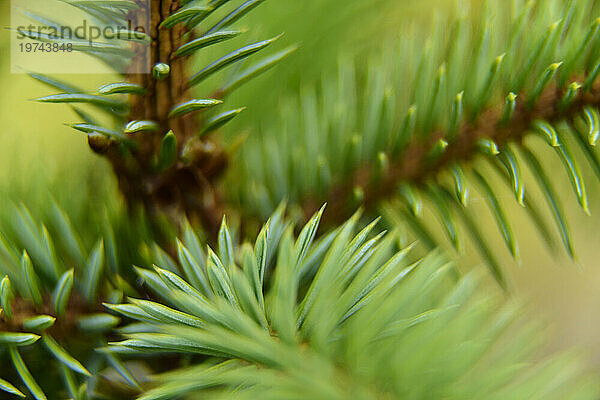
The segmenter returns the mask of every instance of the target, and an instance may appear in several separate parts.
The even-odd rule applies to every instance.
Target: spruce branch
[[[0,370],[3,380],[0,389],[15,393],[6,381],[16,373],[36,399],[58,398],[67,390],[73,398],[80,399],[97,391],[113,390],[116,397],[123,396],[123,390],[133,396],[141,390],[133,378],[124,389],[114,381],[91,382],[92,375],[101,370],[117,370],[123,375],[130,374],[118,357],[110,354],[96,355],[94,349],[120,322],[119,318],[106,312],[103,302],[121,299],[126,295],[145,296],[129,273],[130,266],[134,261],[128,257],[134,248],[137,253],[142,242],[152,240],[145,233],[144,220],[130,223],[136,219],[127,218],[127,209],[110,211],[115,214],[114,219],[99,223],[104,225],[103,236],[91,249],[85,245],[80,233],[91,234],[76,230],[67,213],[54,203],[50,212],[50,220],[42,223],[23,205],[16,206],[6,201],[6,208],[10,217],[9,224],[3,224],[3,231],[0,236],[0,351],[5,358],[5,351],[12,349],[11,357],[4,359]],[[156,246],[152,257],[163,264],[164,258]],[[135,263],[146,264],[139,254]],[[32,353],[35,357],[43,357],[43,363],[31,358]],[[47,368],[55,361],[60,368]],[[56,385],[64,379],[66,386]]]
[[[523,137],[533,131],[535,121],[542,120],[552,125],[565,120],[571,121],[589,107],[600,108],[600,82],[596,81],[589,91],[581,92],[575,95],[570,95],[567,89],[554,86],[544,89],[539,98],[532,106],[517,101],[510,118],[506,118],[506,107],[491,108],[483,112],[475,122],[465,122],[458,128],[455,141],[450,142],[440,156],[432,160],[430,150],[438,142],[448,136],[445,131],[432,132],[426,143],[416,141],[408,145],[399,159],[383,153],[387,159],[392,159],[378,172],[370,165],[359,167],[350,179],[332,188],[327,200],[333,210],[325,221],[335,224],[348,218],[354,211],[356,204],[350,200],[356,188],[360,188],[362,195],[362,205],[371,209],[395,194],[399,183],[406,182],[422,187],[427,181],[446,171],[454,164],[468,162],[479,154],[478,144],[481,139],[491,140],[499,149],[503,149],[508,143],[521,143]],[[319,200],[306,199],[303,208],[307,217],[315,212]],[[569,106],[562,107],[562,100],[569,97]],[[515,97],[525,99],[527,95],[523,94]],[[572,79],[574,84],[585,80]]]
[[[72,43],[74,50],[90,54],[115,67],[125,68],[124,81],[108,83],[99,87],[96,94],[40,74],[31,74],[36,79],[62,92],[36,99],[40,102],[69,104],[84,122],[70,125],[88,136],[88,142],[93,151],[106,157],[113,167],[120,189],[132,209],[141,205],[151,214],[166,214],[178,225],[184,216],[194,223],[202,225],[215,237],[224,208],[217,183],[229,164],[228,151],[214,133],[241,112],[241,108],[219,111],[225,96],[246,82],[271,68],[294,51],[293,47],[274,54],[240,71],[206,97],[198,98],[194,87],[227,67],[241,62],[270,47],[280,36],[245,45],[224,55],[194,74],[190,67],[192,56],[220,43],[231,41],[245,32],[231,27],[264,0],[248,0],[237,5],[227,0],[212,0],[205,3],[184,0],[159,0],[139,1],[127,0],[115,5],[109,1],[88,5],[78,2],[68,3],[88,13],[93,20],[125,21],[133,26],[144,27],[147,18],[149,29],[143,41],[125,46],[118,40],[96,43],[92,46],[77,42]],[[80,109],[81,104],[91,105],[115,119],[112,127],[97,123],[97,117]],[[52,41],[50,37],[28,32],[31,40]],[[100,56],[94,46],[105,49]],[[39,21],[47,20],[28,14]],[[129,59],[122,55],[133,53]],[[113,62],[118,54],[119,63]],[[163,157],[169,157],[168,164]]]
[[[286,398],[361,399],[386,398],[418,399],[440,397],[451,399],[490,398],[526,398],[530,392],[550,400],[555,394],[539,386],[548,372],[564,391],[563,395],[593,398],[594,389],[585,379],[575,378],[567,371],[578,369],[575,357],[557,355],[546,363],[522,364],[537,329],[536,324],[521,323],[515,305],[504,304],[479,285],[481,276],[478,271],[457,279],[450,263],[437,251],[421,259],[413,258],[411,248],[398,248],[395,233],[376,233],[377,220],[355,233],[360,215],[355,215],[328,235],[316,238],[319,222],[326,213],[321,208],[294,238],[290,227],[277,214],[263,227],[254,244],[232,245],[229,240],[222,240],[217,250],[186,257],[184,262],[194,266],[179,275],[156,266],[152,269],[139,269],[138,273],[160,298],[157,302],[133,298],[122,304],[106,304],[107,308],[132,322],[120,329],[122,338],[101,349],[133,359],[159,358],[171,353],[191,356],[193,362],[156,376],[139,399],[156,400],[197,396],[219,399]],[[224,222],[220,229],[222,238],[231,237]]]
[[[399,42],[369,60],[367,68],[356,67],[353,62],[342,58],[337,74],[325,77],[317,87],[305,85],[298,96],[291,96],[282,103],[280,123],[275,129],[264,129],[259,137],[242,149],[243,166],[230,176],[244,176],[231,198],[249,214],[264,214],[284,198],[297,205],[306,220],[324,201],[331,205],[331,225],[345,220],[361,205],[374,216],[381,209],[391,227],[406,226],[429,251],[446,242],[436,237],[422,209],[434,212],[453,248],[459,249],[462,224],[500,284],[506,284],[495,252],[481,236],[481,230],[467,206],[470,195],[479,193],[484,197],[504,243],[514,258],[519,259],[518,242],[497,191],[504,189],[490,180],[489,164],[498,171],[547,243],[553,246],[553,238],[535,201],[527,192],[532,183],[539,186],[568,255],[577,261],[563,208],[543,163],[539,163],[535,152],[545,143],[554,149],[583,212],[591,213],[582,166],[587,165],[600,177],[600,160],[595,147],[598,136],[600,89],[600,8],[591,0],[574,0],[567,3],[551,0],[534,3],[516,1],[513,8],[504,3],[487,4],[478,19],[468,14],[465,3],[458,3],[458,16],[434,23],[433,33],[410,30],[401,34]],[[525,181],[526,170],[533,174],[533,182]],[[543,142],[529,140],[532,135],[542,137]]]

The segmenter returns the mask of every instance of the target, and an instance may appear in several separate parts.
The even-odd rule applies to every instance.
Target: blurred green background
[[[301,84],[313,82],[336,67],[336,60],[342,55],[363,58],[397,37],[401,27],[407,24],[429,24],[435,12],[442,14],[449,12],[452,1],[436,0],[350,0],[271,0],[255,11],[244,23],[253,27],[252,35],[260,38],[286,31],[280,47],[300,42],[301,48],[280,66],[252,82],[235,94],[229,103],[248,106],[248,110],[228,129],[232,131],[246,130],[252,135],[271,116],[280,98],[297,92]],[[62,124],[77,120],[74,114],[68,107],[37,104],[28,100],[49,93],[46,88],[25,75],[11,74],[10,69],[8,32],[3,28],[0,39],[0,120],[3,128],[0,134],[0,201],[23,201],[32,209],[54,197],[62,204],[74,220],[85,220],[85,212],[96,209],[95,204],[114,202],[117,195],[109,166],[101,159],[90,152],[85,137]],[[589,354],[594,364],[600,366],[600,317],[597,312],[600,301],[600,267],[597,254],[600,235],[598,228],[600,207],[598,190],[590,190],[591,217],[586,217],[578,207],[564,175],[556,183],[564,201],[579,259],[579,268],[559,250],[554,254],[548,251],[507,190],[501,193],[501,198],[506,197],[506,212],[517,216],[512,220],[524,222],[513,227],[520,244],[521,261],[518,265],[510,257],[482,198],[474,198],[471,204],[489,228],[488,237],[503,256],[502,262],[509,274],[514,290],[512,295],[525,302],[533,315],[541,315],[550,327],[552,350],[576,346]],[[111,76],[82,74],[68,77],[73,83],[92,88],[111,81]],[[10,1],[4,0],[0,4],[0,23],[4,28],[9,26]],[[462,265],[470,267],[481,261],[468,250],[461,258]]]

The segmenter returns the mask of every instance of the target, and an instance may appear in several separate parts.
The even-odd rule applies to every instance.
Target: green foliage
[[[95,383],[91,375],[107,365],[116,365],[115,357],[93,352],[102,341],[102,336],[117,326],[121,319],[107,313],[101,307],[100,302],[107,299],[120,300],[125,294],[136,295],[135,282],[130,266],[134,263],[147,264],[145,260],[154,236],[145,225],[147,218],[143,216],[132,225],[125,214],[112,210],[116,214],[114,219],[96,221],[103,226],[96,234],[96,244],[82,237],[75,229],[66,212],[50,202],[50,216],[48,225],[37,222],[24,205],[14,206],[6,202],[7,220],[3,221],[3,233],[0,237],[0,273],[3,277],[0,284],[0,300],[3,313],[0,323],[0,357],[2,361],[0,373],[4,377],[10,377],[15,371],[35,399],[60,398],[65,389],[55,383],[63,380],[57,369],[47,368],[55,362],[78,373],[80,377],[68,375],[69,384],[78,390],[94,392]],[[0,388],[10,393],[20,393],[12,385],[2,380]],[[85,235],[91,234],[91,230],[86,230]],[[78,395],[73,398],[85,398]]]
[[[488,3],[475,21],[468,15],[468,6],[461,1],[457,17],[435,20],[430,34],[408,25],[397,41],[363,67],[348,59],[341,59],[337,73],[323,78],[318,85],[303,85],[298,96],[289,96],[281,102],[279,118],[265,123],[258,136],[251,137],[241,151],[242,162],[232,170],[227,185],[236,189],[228,192],[248,214],[264,217],[283,199],[302,206],[327,201],[346,211],[339,214],[346,218],[362,201],[381,206],[390,226],[406,225],[430,249],[446,242],[434,232],[440,229],[428,222],[430,213],[415,212],[420,206],[433,211],[451,243],[475,241],[500,283],[504,282],[495,251],[476,237],[459,240],[463,233],[455,227],[465,218],[465,229],[477,236],[481,231],[465,207],[469,197],[488,199],[489,207],[510,253],[518,260],[518,243],[498,193],[504,189],[489,168],[496,169],[550,246],[554,242],[536,200],[539,186],[555,219],[562,242],[571,258],[575,255],[562,205],[550,180],[546,179],[548,165],[537,161],[542,144],[533,137],[542,136],[555,149],[583,212],[590,213],[582,160],[600,177],[599,161],[595,145],[597,137],[598,105],[597,89],[593,88],[600,60],[599,10],[595,2],[586,0],[559,1],[547,0],[537,3],[522,1]]]
[[[211,397],[319,398],[376,397],[384,395],[394,398],[426,398],[432,393],[444,398],[528,398],[534,392],[542,398],[593,398],[595,388],[581,373],[579,358],[567,354],[531,365],[539,337],[539,325],[521,317],[520,309],[488,289],[479,269],[465,276],[458,276],[454,267],[439,250],[418,258],[410,247],[402,247],[397,233],[376,232],[377,220],[355,233],[360,217],[359,213],[330,233],[316,235],[323,208],[294,237],[292,225],[284,219],[284,208],[280,206],[261,230],[254,243],[238,244],[225,219],[220,230],[217,250],[204,249],[199,235],[188,225],[177,244],[176,262],[157,248],[138,261],[147,268],[135,268],[142,286],[111,271],[107,249],[100,240],[89,252],[81,248],[83,263],[73,263],[74,269],[60,271],[54,287],[49,279],[39,279],[38,263],[22,258],[40,281],[40,293],[52,293],[52,302],[36,310],[41,313],[0,336],[0,347],[9,351],[14,370],[35,398],[56,398],[63,393],[75,393],[74,398],[112,398],[115,388],[143,399],[166,399],[200,395]],[[15,252],[2,288],[12,281],[20,301],[31,298],[27,278],[17,272],[21,261]],[[66,267],[70,259],[65,244],[77,242],[74,231],[64,241],[59,235],[48,256]],[[63,379],[48,371],[42,372],[29,358],[42,350],[60,365]],[[116,329],[124,340],[108,343],[102,338],[122,321],[127,323]],[[3,380],[2,388],[14,393],[27,390]],[[167,354],[179,361],[165,369],[160,360]],[[549,375],[560,391],[544,390]],[[160,298],[157,302],[144,299],[147,288]],[[72,342],[70,336],[84,337],[85,344]],[[3,252],[6,257],[16,247],[13,243]],[[2,377],[13,376],[3,366]],[[72,318],[79,318],[75,327],[70,326]],[[64,381],[64,387],[56,386],[57,379]],[[70,328],[70,335],[56,336]]]
[[[188,271],[181,277],[159,267],[138,272],[146,284],[153,288],[163,303],[131,298],[124,304],[106,306],[134,322],[121,328],[123,340],[111,343],[102,350],[129,357],[160,357],[164,354],[190,355],[191,364],[156,375],[156,387],[145,392],[139,399],[150,400],[184,398],[309,398],[313,399],[380,398],[455,398],[528,399],[534,392],[538,398],[593,398],[592,386],[576,377],[576,360],[567,354],[537,365],[524,364],[535,347],[537,324],[520,320],[517,307],[483,291],[479,270],[457,279],[452,265],[438,251],[414,261],[410,248],[399,249],[396,234],[372,235],[376,222],[354,235],[358,214],[336,230],[330,240],[313,241],[322,210],[303,229],[295,242],[290,230],[274,224],[275,218],[265,225],[253,249],[249,244],[237,245],[233,264],[229,240],[219,241],[219,256],[210,250],[191,261],[201,269],[195,273]],[[262,281],[264,254],[274,251],[277,255],[265,264],[272,279],[268,288]],[[543,384],[549,375],[553,376],[552,389]],[[224,222],[221,237],[231,237]],[[191,262],[180,253],[181,264]],[[284,229],[283,235],[271,236]]]
[[[142,120],[129,120],[133,99],[140,96],[156,96],[156,93],[148,93],[148,88],[135,82],[113,82],[102,85],[94,92],[89,89],[83,89],[41,74],[31,74],[32,77],[61,92],[35,99],[41,103],[65,103],[73,106],[76,113],[84,122],[71,124],[73,128],[87,134],[91,148],[102,154],[110,145],[119,144],[128,145],[122,151],[128,161],[127,152],[142,146],[136,142],[141,132],[152,132],[164,127],[164,121]],[[243,31],[230,29],[234,24],[265,0],[251,0],[242,3],[227,14],[223,13],[229,5],[233,6],[235,2],[216,0],[205,3],[199,2],[186,2],[160,22],[159,31],[185,27],[189,31],[176,31],[173,35],[182,35],[182,45],[173,51],[173,59],[192,56],[220,43],[236,39]],[[225,82],[220,89],[214,90],[208,98],[195,98],[179,104],[169,104],[168,119],[179,118],[193,112],[201,111],[206,124],[201,126],[201,134],[206,135],[230,121],[240,112],[230,111],[223,113],[217,106],[223,103],[219,98],[229,94],[244,83],[266,71],[290,54],[296,48],[292,46],[243,69],[238,68]],[[96,57],[117,71],[124,70],[124,64],[133,57],[129,42],[118,36],[110,40],[90,44],[73,39],[30,32],[24,32],[27,37],[45,42],[71,43],[74,50]],[[185,88],[194,87],[228,66],[237,64],[266,48],[278,39],[280,36],[238,47],[202,68],[190,77],[188,82],[176,83]],[[67,3],[87,13],[90,18],[102,26],[107,23],[120,26],[127,26],[128,12],[144,12],[136,2],[130,0],[117,3],[109,1],[89,3],[72,1]],[[173,72],[170,64],[164,60],[153,66],[152,75],[157,81],[165,80]],[[46,26],[64,26],[45,17],[26,12],[31,19]],[[181,150],[187,143],[179,143],[179,149],[175,146],[175,160],[169,161],[170,166],[183,155]],[[108,124],[98,113],[98,109],[109,116]],[[150,43],[153,39],[148,36],[143,42],[153,51]],[[79,109],[81,105],[91,106],[90,112]],[[163,153],[161,148],[153,155],[161,158]],[[184,164],[190,161],[184,156],[180,158]],[[159,165],[157,171],[163,171],[167,167]],[[174,135],[184,135],[181,131]],[[174,101],[180,101],[179,96]]]
[[[303,79],[299,96],[285,96],[275,117],[267,98],[280,92],[285,77],[277,75],[277,85],[256,93],[251,116],[262,125],[234,157],[245,136],[237,134],[227,151],[232,161],[223,188],[230,207],[213,239],[175,212],[175,225],[128,204],[127,208],[103,179],[86,179],[90,191],[62,191],[62,207],[44,197],[33,212],[20,202],[7,201],[0,214],[0,390],[19,397],[90,399],[261,398],[270,399],[429,399],[594,399],[600,392],[578,355],[569,353],[540,356],[541,325],[489,281],[480,267],[463,275],[439,247],[447,242],[456,250],[477,247],[495,280],[503,287],[509,287],[484,221],[466,205],[479,196],[485,200],[509,253],[518,260],[519,250],[513,222],[500,191],[508,190],[552,248],[556,239],[547,222],[552,218],[568,255],[575,259],[575,251],[552,169],[539,155],[548,146],[563,166],[564,175],[584,213],[593,208],[584,179],[588,165],[600,179],[600,163],[595,146],[600,136],[598,75],[600,68],[600,9],[593,0],[494,2],[472,12],[460,1],[457,15],[434,20],[432,33],[407,25],[398,39],[364,64],[353,58],[359,48],[339,60],[337,73],[325,73],[318,84]],[[183,25],[194,32],[149,72],[153,85],[169,85],[180,58],[193,58],[192,76],[180,85],[186,92],[160,112],[172,119],[199,117],[198,130],[183,140],[161,120],[130,115],[133,104],[154,91],[123,76],[92,91],[36,73],[30,76],[60,93],[38,98],[39,102],[68,104],[82,122],[68,125],[84,134],[98,154],[117,143],[119,155],[131,155],[149,143],[158,144],[149,161],[152,176],[170,173],[191,162],[195,143],[208,153],[214,148],[213,137],[246,109],[229,107],[222,99],[292,54],[297,46],[282,49],[248,66],[258,52],[277,46],[268,11],[251,19],[268,40],[248,37],[238,22],[264,1],[186,0],[156,26],[175,37]],[[288,3],[279,2],[275,9],[297,37],[311,35],[304,49],[316,49],[315,40],[342,42],[327,29],[388,5],[386,1],[327,1],[318,4],[300,3],[316,20],[310,30],[281,11]],[[121,20],[138,4],[132,0],[64,1],[98,20]],[[73,41],[73,47],[119,69],[127,59],[128,47],[119,39],[92,49],[87,42]],[[321,70],[319,56],[305,57],[291,68],[309,76]],[[185,192],[196,203],[220,200]],[[408,228],[419,240],[420,252],[405,233]],[[373,36],[366,23],[363,31],[348,37]],[[329,211],[310,211],[330,200]],[[28,14],[35,21],[54,24],[45,17]],[[211,217],[219,223],[221,208],[215,208]],[[260,228],[254,225],[256,217],[269,220]],[[36,33],[38,41],[55,40]],[[309,221],[298,229],[295,220]],[[108,194],[95,194],[108,186]]]

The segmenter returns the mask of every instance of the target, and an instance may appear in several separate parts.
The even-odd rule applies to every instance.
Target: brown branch
[[[131,96],[131,107],[128,120],[148,120],[156,122],[160,128],[156,131],[133,134],[129,136],[136,146],[125,150],[114,142],[107,146],[103,143],[96,143],[92,137],[89,144],[94,151],[105,155],[111,163],[121,191],[130,207],[141,205],[152,214],[165,214],[178,225],[184,215],[193,223],[201,225],[215,237],[223,212],[221,197],[216,188],[216,182],[223,174],[228,164],[228,158],[223,146],[211,137],[196,138],[196,134],[200,128],[198,119],[194,115],[188,114],[175,118],[169,118],[169,112],[173,107],[191,99],[192,95],[188,86],[187,58],[174,57],[174,51],[186,42],[186,37],[193,35],[181,23],[169,29],[160,29],[161,22],[180,7],[180,0],[150,0],[150,10],[133,12],[128,15],[135,27],[147,25],[141,20],[150,16],[150,36],[152,40],[148,59],[145,51],[137,51],[138,56],[130,64],[131,71],[145,71],[145,73],[131,73],[126,76],[129,81],[147,88],[144,96]],[[177,138],[178,154],[182,154],[185,148],[185,159],[180,158],[175,165],[164,171],[155,171],[155,159],[160,150],[162,138],[171,129]],[[163,81],[153,77],[152,68],[157,62],[170,65],[170,74]]]
[[[452,163],[469,161],[478,153],[476,148],[479,138],[490,138],[500,147],[511,141],[519,142],[530,129],[534,121],[540,119],[553,123],[578,115],[586,105],[600,105],[600,82],[597,82],[589,92],[581,92],[568,108],[560,112],[558,105],[564,92],[555,86],[546,89],[532,108],[527,107],[523,102],[518,103],[509,122],[501,123],[502,107],[490,108],[484,111],[475,122],[462,124],[454,141],[450,143],[441,157],[433,163],[427,159],[428,152],[437,141],[445,136],[443,131],[434,132],[426,143],[414,140],[406,149],[400,159],[394,159],[388,155],[391,161],[389,167],[377,175],[371,165],[364,165],[358,168],[351,177],[335,185],[326,198],[309,198],[303,202],[304,213],[307,218],[315,212],[324,202],[328,202],[328,211],[323,217],[327,223],[339,223],[347,219],[357,208],[357,204],[352,202],[352,193],[357,186],[364,191],[363,207],[372,210],[381,200],[393,195],[401,182],[408,182],[417,186],[435,177]]]
[[[63,317],[57,317],[54,325],[46,331],[56,338],[70,337],[77,328],[79,318],[83,316],[106,311],[100,302],[96,304],[91,305],[78,293],[74,292],[70,297],[66,309],[67,311]],[[54,310],[52,301],[49,294],[44,294],[42,304],[39,306],[34,305],[31,301],[18,297],[11,301],[11,319],[7,319],[4,314],[0,320],[0,331],[17,332],[23,332],[22,324],[28,318],[40,315],[47,315],[56,316]]]

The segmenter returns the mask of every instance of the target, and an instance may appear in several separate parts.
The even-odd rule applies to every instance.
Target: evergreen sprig
[[[222,224],[218,251],[197,247],[198,241],[188,232],[189,248],[180,243],[181,275],[159,267],[137,270],[145,284],[153,289],[160,301],[131,298],[124,304],[105,304],[109,309],[134,322],[119,329],[124,340],[113,342],[101,350],[129,358],[163,357],[167,354],[187,355],[190,363],[155,376],[154,386],[139,398],[145,400],[183,398],[348,399],[399,398],[406,399],[440,398],[455,399],[528,399],[533,393],[540,398],[592,398],[593,387],[578,377],[575,359],[566,354],[539,364],[524,363],[535,344],[536,323],[520,321],[518,308],[483,290],[480,270],[458,278],[452,264],[438,251],[415,261],[409,248],[399,248],[396,234],[376,233],[377,220],[356,233],[358,214],[330,234],[314,241],[322,209],[301,230],[296,239],[278,214],[264,226],[253,245],[232,246],[227,225]],[[552,386],[540,389],[548,376],[552,376]]]
[[[2,360],[0,389],[25,397],[23,387],[15,388],[17,376],[36,400],[66,397],[77,399],[95,398],[92,393],[104,390],[97,374],[111,368],[126,379],[130,373],[116,355],[95,352],[96,348],[104,344],[107,336],[120,322],[119,318],[109,313],[101,304],[105,301],[118,301],[126,295],[139,297],[143,292],[138,291],[130,266],[132,262],[144,262],[148,258],[163,261],[165,256],[157,246],[149,246],[153,236],[146,226],[146,216],[120,224],[128,219],[125,210],[112,210],[100,219],[100,232],[90,246],[74,226],[67,213],[55,203],[51,203],[46,223],[40,223],[23,204],[15,205],[5,202],[11,218],[3,223],[3,231],[0,235],[0,354]],[[140,392],[135,379],[126,384],[125,392]],[[54,364],[59,368],[48,368]]]
[[[0,323],[0,351],[8,353],[14,373],[3,368],[0,390],[19,395],[28,391],[37,399],[58,398],[66,394],[74,399],[111,398],[169,399],[200,395],[213,398],[349,398],[427,398],[431,395],[447,398],[528,398],[534,392],[542,398],[594,398],[594,385],[584,376],[579,359],[572,354],[556,355],[546,361],[530,364],[530,354],[538,347],[539,323],[522,320],[519,307],[484,286],[480,269],[461,277],[440,250],[421,258],[412,253],[413,246],[403,247],[396,232],[377,232],[377,219],[357,232],[360,213],[332,231],[317,236],[323,208],[295,235],[281,205],[260,231],[254,243],[237,244],[236,234],[223,219],[215,251],[205,245],[189,224],[177,244],[175,260],[157,248],[139,262],[149,267],[134,268],[143,285],[123,279],[112,270],[109,234],[106,250],[100,241],[89,253],[78,244],[77,234],[69,227],[54,245],[47,239],[42,249],[30,244],[30,251],[61,261],[55,285],[45,278],[39,254],[33,263],[25,251],[19,261],[14,244],[2,243],[3,255],[14,259],[0,285],[4,321]],[[39,368],[44,352],[60,367],[54,372]],[[63,272],[65,262],[79,253],[85,262]],[[540,392],[551,375],[556,388]],[[122,340],[110,341],[114,327]],[[17,385],[12,374],[17,373],[24,385]],[[70,226],[68,219],[61,220],[60,227]],[[76,334],[85,343],[72,342]],[[35,296],[45,299],[36,306]]]
[[[236,23],[265,0],[250,0],[238,2],[226,0],[196,1],[162,0],[137,1],[129,0],[116,2],[112,0],[88,2],[65,0],[67,4],[83,11],[99,26],[127,26],[128,21],[136,21],[144,26],[143,21],[149,19],[150,32],[134,41],[117,35],[112,39],[93,42],[30,32],[22,32],[29,38],[44,42],[69,43],[73,49],[97,58],[118,72],[140,70],[141,73],[123,74],[123,81],[106,83],[96,90],[82,89],[41,74],[30,75],[60,92],[35,99],[45,103],[63,103],[72,106],[80,121],[70,126],[87,135],[92,150],[107,157],[111,163],[127,201],[133,206],[141,204],[149,211],[159,210],[168,214],[187,214],[191,220],[200,220],[207,229],[216,231],[222,210],[216,183],[228,164],[228,152],[210,134],[237,116],[242,109],[223,110],[223,98],[248,81],[271,68],[291,53],[296,47],[287,48],[242,69],[241,62],[272,45],[280,36],[247,44],[229,52],[192,74],[189,61],[195,55],[205,53],[207,49],[242,36],[244,31],[233,27]],[[232,64],[239,68],[219,87],[200,97],[190,90]],[[27,12],[29,17],[46,27],[69,25]],[[164,154],[160,139],[168,139],[170,154]],[[81,105],[92,106],[92,112],[82,110]],[[103,116],[109,115],[110,123],[101,122]],[[162,157],[169,157],[168,165],[163,162]]]
[[[250,214],[266,215],[279,201],[286,198],[300,205],[305,215],[309,215],[325,200],[331,205],[330,221],[342,222],[361,204],[372,210],[383,203],[388,221],[408,224],[430,250],[440,243],[423,219],[423,203],[437,215],[449,239],[456,249],[461,241],[458,226],[461,219],[500,283],[505,281],[495,254],[481,237],[481,229],[464,206],[474,192],[489,200],[489,206],[510,252],[518,259],[518,250],[511,223],[498,198],[499,185],[492,180],[489,164],[512,189],[517,202],[523,206],[546,240],[552,245],[553,237],[529,187],[539,187],[556,224],[566,252],[576,258],[563,209],[546,166],[538,161],[537,151],[546,144],[554,148],[584,212],[590,213],[586,187],[581,168],[585,162],[600,178],[600,163],[595,147],[598,137],[600,94],[597,79],[600,69],[600,12],[595,2],[587,0],[558,1],[545,0],[540,2],[517,1],[488,3],[481,12],[481,18],[474,21],[467,16],[468,7],[462,2],[457,17],[433,22],[433,31],[423,45],[423,34],[411,28],[402,33],[397,45],[389,48],[378,59],[370,60],[367,68],[357,70],[351,61],[341,60],[337,75],[323,79],[318,87],[304,86],[298,98],[287,98],[281,108],[280,119],[242,149],[242,167],[232,172],[231,184],[239,188],[232,197]],[[524,174],[533,175],[534,182],[526,182]]]

